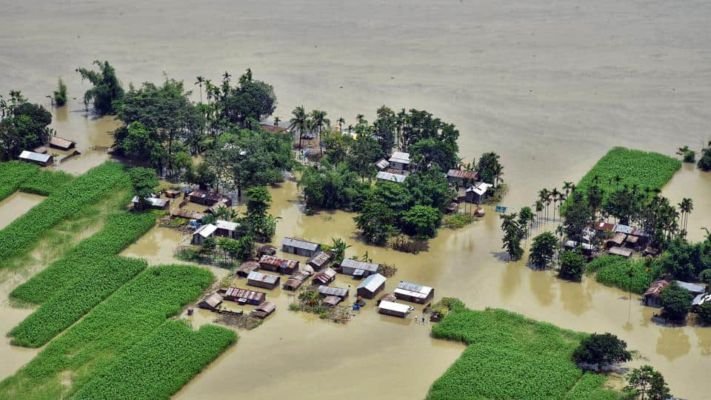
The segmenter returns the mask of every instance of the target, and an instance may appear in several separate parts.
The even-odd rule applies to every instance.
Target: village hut
[[[224,298],[226,300],[237,302],[239,304],[259,305],[263,303],[266,299],[266,293],[250,290],[247,289],[230,287],[225,291]]]
[[[381,159],[375,163],[375,166],[379,169],[377,170],[382,170],[380,171],[387,169],[390,165],[390,164],[387,160],[383,159]]]
[[[409,170],[410,166],[410,153],[395,151],[391,156],[388,161],[390,165],[390,168],[397,170],[404,171]]]
[[[276,249],[274,246],[268,245],[262,245],[257,249],[257,253],[258,257],[262,257],[263,255],[267,255],[274,256],[276,253]]]
[[[280,281],[280,277],[276,275],[267,274],[256,271],[253,271],[248,274],[247,279],[247,284],[251,286],[259,287],[267,289],[273,289],[278,286]]]
[[[369,263],[351,259],[344,259],[340,265],[341,269],[341,273],[352,276],[357,279],[366,277],[373,274],[378,273],[379,269],[379,264]]]
[[[327,268],[320,272],[315,275],[313,280],[314,284],[327,285],[335,279],[337,272],[331,268]]]
[[[203,245],[205,241],[209,238],[213,236],[217,228],[214,224],[207,224],[198,228],[193,234],[191,243],[197,245]]]
[[[265,302],[260,305],[254,310],[250,314],[250,316],[261,319],[264,319],[273,313],[276,309],[276,305],[271,302]]]
[[[306,271],[300,271],[288,278],[284,285],[283,284],[283,289],[292,291],[296,291],[306,280],[311,274]]]
[[[169,198],[173,199],[178,198],[181,192],[178,190],[166,189],[168,190],[164,190],[164,193],[167,198]]]
[[[299,261],[278,258],[273,256],[264,255],[260,259],[260,268],[268,271],[277,272],[290,275],[296,272],[299,268]]]
[[[148,208],[160,210],[165,210],[169,208],[170,204],[170,200],[158,198],[159,197],[152,197],[144,198],[144,203],[142,204],[139,200],[139,196],[134,196],[131,201],[132,205],[135,210],[141,210],[145,203]]]
[[[643,295],[643,301],[644,305],[652,307],[661,307],[661,293],[663,289],[667,287],[670,283],[669,281],[662,279],[653,282]]]
[[[223,301],[223,297],[219,294],[215,293],[206,297],[198,303],[198,308],[204,309],[212,311],[216,311]]]
[[[367,277],[358,285],[357,290],[357,295],[364,298],[371,299],[375,297],[378,292],[382,291],[385,285],[386,279],[383,275],[377,273]]]
[[[331,254],[323,251],[319,251],[312,257],[308,260],[307,264],[312,267],[316,271],[318,271],[325,267],[329,264],[332,259]]]
[[[615,224],[609,223],[602,221],[600,221],[596,223],[594,227],[596,231],[604,235],[609,233],[614,232]]]
[[[407,317],[413,308],[407,305],[390,301],[382,300],[378,305],[378,312],[385,315],[393,316],[403,318]]]
[[[488,189],[494,185],[482,182],[478,182],[471,186],[466,189],[465,197],[465,201],[469,203],[481,204],[485,200]]]
[[[688,291],[691,295],[696,296],[700,294],[702,294],[706,292],[706,285],[681,281],[677,280],[676,282],[678,286]]]
[[[432,300],[434,293],[434,289],[430,287],[404,281],[401,281],[394,291],[394,294],[397,299],[416,303],[420,304],[424,304]]]
[[[50,147],[66,151],[71,149],[75,147],[75,142],[60,137],[54,136],[52,136],[49,141],[49,145]]]
[[[47,154],[43,154],[25,150],[26,151],[22,151],[19,157],[20,160],[36,164],[42,166],[47,166],[53,163],[54,160],[52,155]]]
[[[633,250],[628,248],[616,246],[609,248],[608,252],[610,255],[614,255],[626,258],[630,258],[633,253]]]
[[[474,182],[478,179],[478,174],[474,171],[468,170],[450,169],[447,174],[447,179],[449,183],[456,186],[456,187],[465,186],[467,183]]]
[[[312,257],[320,250],[320,244],[296,238],[286,237],[282,241],[282,251],[306,257]]]
[[[196,190],[189,193],[188,196],[189,200],[194,203],[204,205],[209,207],[215,205],[222,200],[226,200],[224,202],[225,206],[230,207],[232,204],[231,200],[227,198],[216,192],[209,192],[200,190]]]
[[[33,152],[41,154],[47,154],[48,152],[48,150],[46,146],[40,146],[34,149],[33,148]]]
[[[385,181],[398,183],[402,183],[405,181],[406,177],[405,175],[399,174],[383,171],[379,171],[376,176],[376,179],[381,181]]]
[[[176,218],[181,218],[198,221],[202,221],[206,214],[200,212],[192,211],[186,209],[178,208],[179,209],[174,209],[170,211],[170,216]]]
[[[319,294],[324,297],[329,296],[336,296],[344,299],[348,297],[349,291],[347,288],[333,287],[322,285],[318,287]]]
[[[247,278],[250,273],[259,269],[260,265],[258,262],[252,261],[248,261],[243,263],[242,263],[237,270],[236,273],[237,276]]]
[[[238,231],[240,224],[235,222],[223,220],[217,220],[215,223],[216,229],[215,234],[216,236],[225,237],[233,239],[239,238]]]

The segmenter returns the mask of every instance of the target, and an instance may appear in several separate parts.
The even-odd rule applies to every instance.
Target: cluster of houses
[[[661,279],[653,282],[643,295],[643,304],[650,307],[661,307],[661,294],[663,290],[673,282],[682,288],[688,291],[692,296],[691,307],[692,305],[692,312],[705,303],[711,301],[711,294],[707,292],[707,288],[705,284],[691,283],[677,280],[675,281],[665,279]]]
[[[75,149],[76,143],[72,141],[56,136],[52,136],[47,144],[36,148],[31,151],[27,150],[22,151],[19,157],[20,160],[43,166],[48,166],[54,164],[54,156],[49,153],[49,148],[60,150],[65,152],[71,152],[64,157],[67,158],[79,154],[76,150],[72,152],[69,151]]]
[[[602,249],[609,254],[627,258],[631,257],[635,252],[639,252],[644,255],[655,255],[659,253],[656,250],[648,246],[650,242],[650,236],[641,229],[629,225],[608,223],[609,222],[599,221],[592,226],[586,229],[583,233],[583,242],[579,243],[568,239],[563,245],[567,248],[577,248],[581,249],[583,253],[589,256],[593,256],[600,250],[596,243],[601,243]]]

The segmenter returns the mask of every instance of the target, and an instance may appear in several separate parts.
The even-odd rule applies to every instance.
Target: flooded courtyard
[[[370,120],[379,105],[425,109],[460,128],[460,153],[466,161],[488,150],[501,154],[509,192],[502,203],[514,210],[533,203],[539,189],[560,187],[563,181],[576,181],[612,146],[620,145],[672,154],[682,145],[697,147],[711,138],[711,41],[711,3],[694,1],[678,5],[666,2],[527,2],[523,5],[483,1],[438,2],[424,1],[299,2],[219,1],[200,7],[188,2],[122,2],[110,7],[85,0],[70,5],[38,1],[4,3],[0,19],[0,90],[20,89],[34,101],[44,103],[61,75],[70,88],[70,106],[56,111],[52,127],[63,137],[76,141],[83,155],[58,166],[76,175],[105,160],[115,120],[84,117],[81,95],[87,87],[73,70],[98,58],[110,60],[124,84],[162,80],[162,71],[191,87],[198,74],[217,80],[226,69],[236,75],[249,66],[257,78],[273,84],[279,100],[276,115],[286,121],[295,105],[327,110],[332,121],[343,115],[350,122],[360,112]],[[288,182],[273,190],[273,214],[280,217],[275,241],[289,235],[326,243],[336,236],[351,244],[347,256],[368,254],[374,261],[397,265],[398,274],[386,284],[389,290],[401,279],[435,286],[437,296],[459,297],[471,308],[500,307],[573,330],[615,333],[639,353],[640,358],[663,373],[675,395],[691,399],[705,399],[711,389],[707,371],[711,365],[711,328],[658,326],[649,319],[656,310],[641,306],[635,297],[586,279],[580,284],[560,281],[550,272],[532,271],[523,264],[501,261],[500,220],[490,208],[485,218],[459,231],[441,230],[426,252],[413,255],[367,246],[356,239],[352,214],[337,212],[306,216],[299,207],[297,185]],[[268,295],[279,310],[256,330],[240,333],[242,339],[174,397],[182,399],[233,399],[237,394],[259,398],[422,398],[433,381],[459,356],[464,346],[429,338],[429,327],[378,315],[371,302],[345,326],[287,310],[292,297],[277,289]],[[703,227],[711,227],[711,175],[685,166],[662,191],[675,203],[688,196],[695,201],[689,222],[689,239],[701,240]],[[146,258],[151,264],[172,263],[175,246],[186,243],[184,235],[166,228],[155,228],[122,254]],[[0,228],[40,200],[18,193],[0,203]],[[0,328],[5,333],[31,312],[7,306],[7,293],[15,286],[3,276]],[[12,363],[0,363],[0,378],[6,378],[34,355],[34,351],[0,346]],[[215,316],[201,311],[193,317],[199,324]],[[356,284],[340,277],[338,285]]]

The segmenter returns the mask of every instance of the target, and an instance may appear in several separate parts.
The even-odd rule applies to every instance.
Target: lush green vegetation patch
[[[27,178],[19,187],[21,191],[40,195],[47,196],[60,190],[66,185],[72,182],[76,178],[72,175],[61,171],[41,170]]]
[[[147,400],[168,399],[228,347],[237,340],[236,334],[231,330],[211,325],[206,325],[195,331],[186,323],[179,321],[170,321],[162,325],[144,340],[119,357],[114,363],[99,373],[72,398],[79,400],[122,399]]]
[[[38,172],[38,167],[24,162],[14,161],[0,163],[0,200],[4,199],[16,191],[17,191],[21,184],[30,177]]]
[[[639,294],[644,293],[653,281],[654,273],[644,260],[629,260],[618,256],[610,255],[605,255],[595,259],[587,265],[586,270],[589,273],[595,273],[596,280],[604,285],[616,287]]]
[[[461,399],[568,399],[574,398],[617,399],[618,395],[601,387],[602,380],[588,377],[572,362],[571,355],[585,334],[563,330],[552,325],[527,319],[523,316],[502,310],[472,311],[459,306],[453,308],[441,323],[433,327],[432,335],[437,338],[461,341],[469,345],[460,358],[432,386],[427,398],[452,400]]]

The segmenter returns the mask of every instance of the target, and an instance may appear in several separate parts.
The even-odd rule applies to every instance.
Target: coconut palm
[[[688,217],[689,213],[693,210],[693,203],[692,199],[688,198],[683,198],[681,202],[678,205],[681,212],[682,226],[684,231],[688,230],[687,229]]]
[[[339,117],[337,120],[337,123],[339,128],[339,132],[343,133],[343,126],[345,123],[345,119],[343,117]]]
[[[327,114],[326,111],[317,110],[313,110],[311,113],[312,128],[316,130],[318,135],[318,139],[321,155],[323,155],[323,151],[322,130],[330,126],[330,119],[326,118]]]
[[[554,188],[550,193],[550,197],[553,204],[553,219],[555,222],[556,218],[555,216],[556,212],[556,205],[559,199],[560,192],[559,192],[557,188]]]
[[[195,85],[198,85],[200,90],[200,103],[204,102],[203,101],[202,89],[205,82],[205,78],[201,76],[197,76],[196,79]]]
[[[540,191],[539,192],[539,200],[544,206],[545,204],[544,215],[544,221],[548,222],[547,221],[548,211],[548,205],[550,201],[550,193],[547,188],[546,190],[545,188]]]
[[[309,120],[308,116],[303,106],[297,106],[292,112],[292,117],[290,121],[289,129],[296,134],[297,132],[299,136],[299,148],[303,148],[302,147],[303,134],[308,130]]]
[[[543,212],[544,208],[544,206],[543,201],[539,200],[538,199],[535,203],[536,217],[536,226],[538,226],[540,218],[540,214]]]

